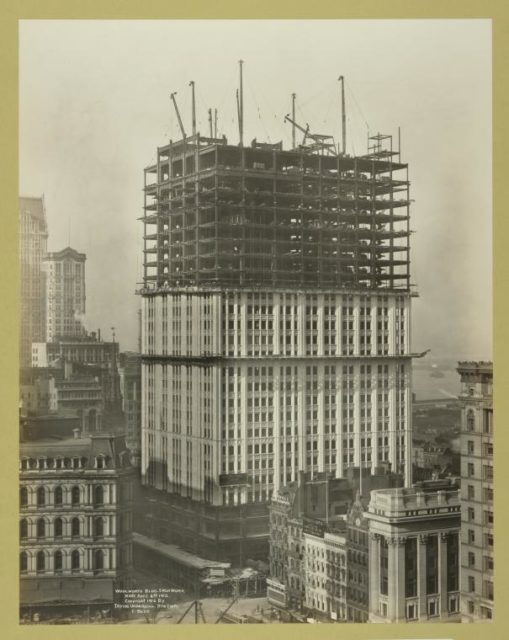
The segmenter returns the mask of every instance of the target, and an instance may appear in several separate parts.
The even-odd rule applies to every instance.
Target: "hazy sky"
[[[408,162],[411,182],[412,279],[419,294],[413,306],[413,349],[431,348],[433,356],[492,358],[491,217],[491,23],[487,20],[378,21],[22,21],[20,25],[20,196],[45,196],[49,230],[49,250],[59,250],[69,244],[87,255],[87,327],[100,327],[107,338],[113,325],[123,349],[136,348],[138,299],[134,294],[141,271],[143,183],[143,168],[155,160],[156,147],[180,136],[169,95],[175,91],[188,133],[191,129],[189,80],[196,82],[199,131],[208,136],[207,108],[218,108],[218,130],[234,144],[238,142],[235,99],[239,58],[245,60],[245,140],[291,142],[291,126],[282,121],[291,108],[291,92],[297,92],[297,120],[318,132],[340,136],[339,75],[346,76],[348,153],[365,154],[367,131],[394,134],[401,126],[402,160]]]

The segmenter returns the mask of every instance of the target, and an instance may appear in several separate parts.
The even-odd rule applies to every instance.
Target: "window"
[[[474,413],[472,409],[469,409],[467,413],[467,420],[466,418],[467,426],[467,431],[474,431],[475,427],[475,420]]]
[[[54,537],[58,538],[62,537],[63,531],[63,522],[61,518],[56,518],[54,522]]]
[[[63,496],[62,487],[58,486],[55,488],[54,495],[54,501],[55,505],[62,505],[63,501]]]
[[[468,520],[470,521],[474,521],[475,519],[475,509],[471,507],[469,507],[468,510],[467,515],[468,513]]]
[[[26,552],[21,552],[20,557],[20,570],[23,574],[23,572],[27,572],[28,568],[28,557]]]
[[[40,518],[42,519],[38,519],[36,527],[37,534],[37,538],[41,538],[45,537],[46,533],[46,528],[44,519]]]
[[[437,602],[435,601],[430,601],[428,604],[428,612],[430,617],[438,615],[438,611]]]
[[[455,597],[451,597],[449,601],[449,611],[450,613],[454,613],[458,611],[458,599]]]
[[[104,534],[104,523],[103,518],[96,518],[94,521],[94,535],[97,537],[102,537]]]
[[[44,487],[39,487],[37,490],[37,505],[40,506],[44,506],[45,504],[45,491]]]
[[[489,581],[490,580],[485,580],[483,584],[483,596],[488,599],[492,600],[494,599],[493,582]]]
[[[25,507],[23,506],[27,506],[28,502],[28,492],[26,487],[21,487],[20,490],[20,506]]]
[[[79,518],[74,518],[72,519],[72,523],[71,527],[72,531],[72,537],[76,537],[80,535],[80,523]]]
[[[468,566],[470,567],[474,567],[475,565],[475,555],[473,552],[469,552],[468,555]]]
[[[78,550],[73,550],[72,554],[71,555],[71,568],[72,570],[76,570],[80,568],[80,555]]]
[[[57,550],[54,555],[54,572],[58,572],[62,571],[63,563],[63,559],[62,552],[58,550]]]
[[[475,610],[474,603],[473,601],[468,601],[468,613],[470,614],[474,614]]]
[[[37,554],[36,559],[36,570],[39,572],[43,572],[45,569],[45,555],[43,551],[39,551]]]
[[[475,542],[475,531],[470,529],[468,531],[468,543],[470,544],[474,544]]]
[[[100,485],[99,485],[95,487],[94,492],[94,504],[97,505],[102,505],[104,501],[104,491],[102,486]]]
[[[416,607],[414,604],[410,604],[407,608],[407,618],[411,620],[415,619],[416,617]]]
[[[467,466],[467,473],[468,477],[471,477],[475,475],[475,468],[473,463],[468,463]]]
[[[96,550],[94,553],[94,570],[99,571],[103,569],[104,561],[104,555],[102,550]]]
[[[72,505],[76,505],[80,503],[80,490],[78,486],[74,486],[72,489],[71,498],[72,496]]]
[[[471,592],[475,592],[475,577],[473,576],[468,576],[468,591]]]
[[[474,500],[475,498],[475,489],[473,485],[468,485],[467,490],[468,499],[470,500]]]

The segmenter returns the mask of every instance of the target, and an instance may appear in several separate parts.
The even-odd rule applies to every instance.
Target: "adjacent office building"
[[[493,575],[494,568],[493,461],[493,370],[491,362],[460,362],[458,368],[461,379],[462,428],[461,433],[461,484],[462,506],[461,541],[461,610],[463,622],[491,621],[493,617],[494,596]]]
[[[48,234],[44,201],[44,197],[19,197],[19,253],[20,275],[20,367],[30,367],[32,358],[32,343],[44,341],[46,336],[46,280],[43,268],[43,260],[46,254]]]
[[[46,342],[52,342],[59,338],[71,338],[85,335],[85,329],[83,323],[86,302],[85,281],[85,268],[86,254],[77,252],[69,246],[61,251],[48,253],[43,261],[46,274],[46,303],[47,307],[46,320]]]

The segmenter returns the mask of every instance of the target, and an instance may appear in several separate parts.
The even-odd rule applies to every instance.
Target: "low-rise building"
[[[311,615],[337,621],[366,621],[368,614],[368,569],[367,522],[364,518],[364,506],[359,497],[354,501],[354,496],[362,490],[366,496],[372,488],[402,486],[402,477],[380,468],[380,474],[372,475],[367,470],[363,470],[362,481],[358,469],[352,469],[348,478],[329,478],[325,475],[319,475],[312,479],[301,474],[299,484],[293,483],[281,488],[272,500],[270,510],[270,569],[267,596],[272,605],[301,613],[305,611]],[[323,550],[325,554],[323,566],[319,558]]]
[[[370,585],[369,618],[370,622],[459,622],[459,536],[461,511],[458,484],[453,480],[424,482],[411,488],[377,490],[372,492],[366,517],[369,521],[369,581]]]
[[[134,469],[130,464],[129,453],[122,437],[103,434],[82,435],[76,428],[73,435],[59,439],[40,437],[32,432],[32,439],[20,444],[20,607],[23,614],[37,612],[41,619],[73,607],[74,611],[89,607],[112,608],[114,601],[114,589],[129,585],[132,562],[132,520]]]

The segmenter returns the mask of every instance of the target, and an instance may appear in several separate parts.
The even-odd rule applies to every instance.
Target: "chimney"
[[[98,338],[99,343],[101,340],[101,332],[100,327],[97,332]]]
[[[80,435],[80,429],[78,428],[74,428],[73,431],[73,435],[74,439],[79,439]]]

